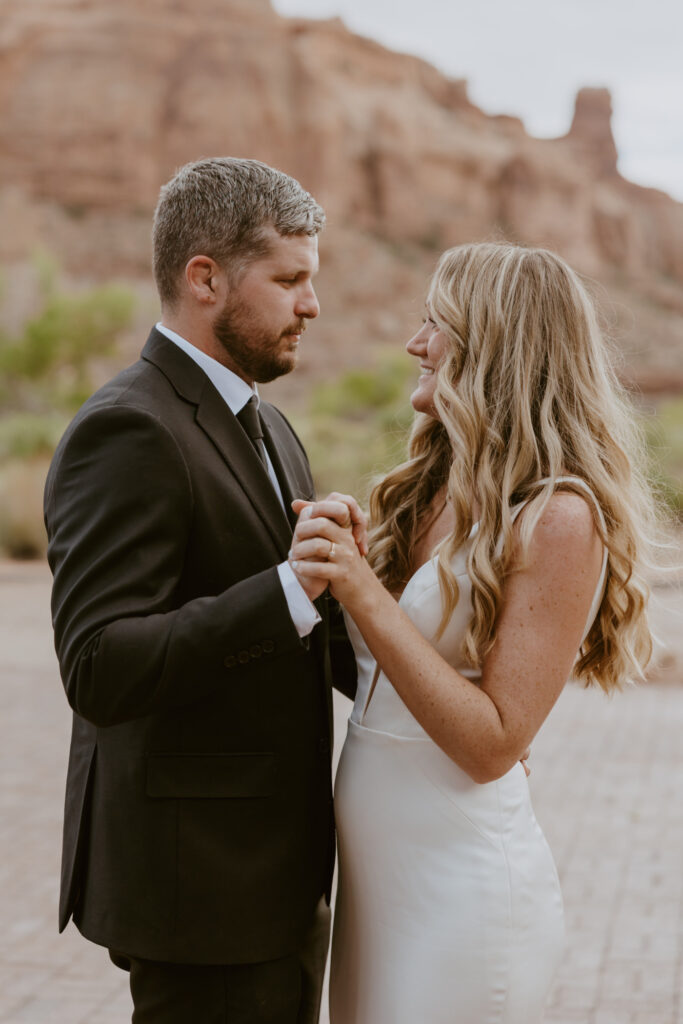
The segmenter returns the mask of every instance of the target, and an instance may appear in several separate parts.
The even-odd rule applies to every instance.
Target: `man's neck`
[[[162,322],[157,323],[157,328],[174,344],[183,350],[193,361],[199,365],[215,386],[235,415],[240,411],[245,403],[252,394],[259,395],[255,386],[244,380],[242,376],[234,373],[231,369],[212,357],[192,343],[176,329]]]
[[[210,326],[193,318],[184,316],[180,313],[174,313],[162,309],[160,323],[169,330],[174,332],[205,354],[244,380],[249,386],[253,386],[253,381],[247,380],[242,372],[233,362],[224,348],[217,340]]]
[[[174,332],[198,349],[216,360],[221,362],[213,350],[216,345],[212,332],[202,322],[198,323],[195,319],[185,316],[181,312],[175,313],[162,308],[160,323],[169,330]]]

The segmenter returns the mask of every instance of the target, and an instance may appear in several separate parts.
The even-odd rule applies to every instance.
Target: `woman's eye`
[[[423,318],[422,322],[425,324],[429,324],[434,327],[436,327],[437,326],[434,320],[430,317],[425,315]]]

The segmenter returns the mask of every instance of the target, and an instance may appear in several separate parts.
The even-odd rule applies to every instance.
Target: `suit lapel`
[[[297,517],[290,506],[295,497],[301,497],[296,486],[296,474],[285,446],[277,443],[269,422],[268,408],[263,405],[261,417],[264,431],[264,442],[275,471],[282,493],[285,513],[292,531],[297,523]]]
[[[201,368],[174,343],[154,329],[151,333],[142,354],[143,358],[155,364],[169,380],[179,395],[196,406],[195,420],[217,449],[252,504],[256,513],[272,538],[281,557],[285,558],[291,543],[292,529],[261,460],[233,414]]]
[[[292,530],[266,470],[257,453],[236,419],[208,379],[207,386],[197,407],[196,422],[210,438],[233,472],[276,544],[281,555],[285,557],[291,544]]]
[[[291,509],[291,499],[298,497],[309,499],[312,495],[312,485],[306,460],[280,415],[265,402],[261,407],[265,443],[279,480],[287,512],[286,516],[261,460],[236,419],[201,368],[175,344],[154,328],[142,352],[142,358],[156,366],[169,381],[180,398],[196,407],[195,418],[198,427],[208,436],[239,485],[243,490],[273,542],[282,560],[286,559],[292,538],[292,528],[297,519]],[[311,646],[324,669],[324,678],[329,679],[329,655],[326,648],[326,629],[316,628],[311,635]],[[327,620],[326,600],[324,596],[315,602],[323,621]],[[328,684],[324,689],[330,723],[332,714],[331,690]]]

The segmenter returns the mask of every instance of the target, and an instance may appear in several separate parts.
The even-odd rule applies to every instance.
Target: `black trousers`
[[[132,1024],[318,1024],[323,981],[330,931],[330,910],[322,900],[302,947],[297,954],[276,960],[253,964],[227,965],[186,965],[142,960],[110,949],[110,957],[116,965],[130,971],[130,984],[134,1007]]]

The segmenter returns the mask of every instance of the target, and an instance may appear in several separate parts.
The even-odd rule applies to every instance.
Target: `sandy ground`
[[[653,681],[610,699],[568,685],[533,746],[531,784],[537,814],[555,854],[564,890],[568,931],[567,953],[545,1016],[545,1024],[683,1024],[681,989],[683,978],[683,684],[683,594],[672,582],[656,588],[653,620],[661,640]],[[125,976],[110,964],[105,951],[82,940],[72,925],[59,937],[56,928],[61,823],[70,720],[53,652],[49,616],[49,573],[43,564],[0,563],[0,807],[2,814],[0,869],[2,924],[0,931],[0,1023],[15,1024],[121,1024],[130,1018],[131,1007]],[[337,753],[344,734],[349,704],[341,697],[336,705]]]

